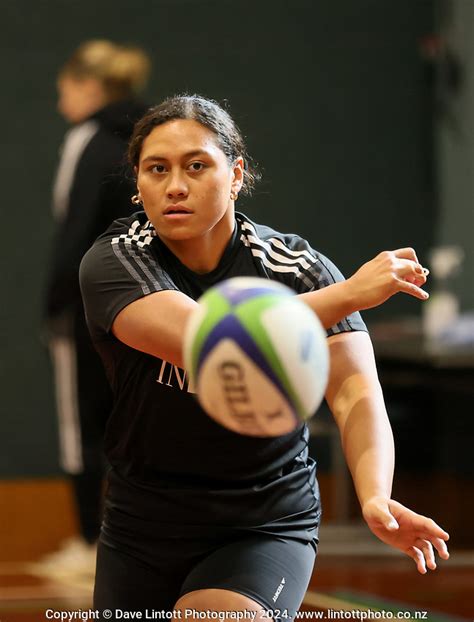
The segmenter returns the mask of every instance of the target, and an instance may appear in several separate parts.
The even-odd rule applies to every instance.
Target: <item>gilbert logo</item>
[[[280,584],[277,589],[272,599],[274,603],[275,602],[276,602],[280,595],[284,587],[286,582],[284,576],[281,580]]]
[[[245,375],[244,370],[241,365],[233,361],[225,361],[218,366],[217,370],[221,383],[227,405],[232,415],[244,419],[251,419],[255,416],[251,410],[250,398],[245,380]]]

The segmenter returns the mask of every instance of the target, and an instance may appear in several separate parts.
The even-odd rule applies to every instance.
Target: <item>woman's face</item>
[[[216,137],[212,131],[194,120],[173,120],[157,127],[145,138],[142,145],[137,173],[137,186],[148,217],[163,240],[180,241],[195,239],[205,236],[225,217],[233,220],[233,202],[230,197],[232,191],[238,192],[242,186],[243,174],[243,158],[238,158],[234,164],[230,165],[225,154],[218,145]]]
[[[102,108],[108,103],[105,91],[100,81],[94,78],[87,78],[79,79],[66,75],[61,75],[57,82],[58,96],[58,110],[63,117],[70,123],[80,123]]]

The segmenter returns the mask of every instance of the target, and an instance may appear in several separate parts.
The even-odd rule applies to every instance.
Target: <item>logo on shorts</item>
[[[275,602],[276,602],[280,595],[284,587],[286,582],[284,577],[283,577],[272,599],[274,603]]]

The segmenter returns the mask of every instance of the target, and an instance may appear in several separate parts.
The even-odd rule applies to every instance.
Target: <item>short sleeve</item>
[[[344,276],[332,261],[311,247],[307,241],[295,235],[286,235],[282,241],[298,267],[293,287],[300,293],[318,290],[329,285],[346,280]],[[355,312],[344,318],[326,331],[328,336],[351,331],[362,331],[369,332],[359,312]]]
[[[99,238],[82,259],[79,275],[81,290],[87,321],[93,340],[101,340],[110,332],[114,319],[123,308],[134,301],[152,293],[165,290],[174,290],[178,289],[170,277],[160,266],[151,249],[152,237],[147,233],[140,232],[138,220],[131,227],[124,224],[121,229],[116,227]]]

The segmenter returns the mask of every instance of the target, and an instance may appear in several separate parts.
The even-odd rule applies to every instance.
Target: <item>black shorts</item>
[[[127,619],[121,612],[142,612],[142,619],[165,619],[165,612],[171,612],[176,601],[185,593],[205,589],[224,589],[240,593],[254,600],[268,610],[274,619],[289,622],[301,605],[311,576],[316,553],[316,543],[270,535],[247,533],[223,543],[218,537],[209,539],[163,538],[160,545],[160,555],[150,555],[150,564],[101,542],[98,551],[96,581],[94,595],[94,608],[103,611],[108,608],[112,613],[111,617],[103,617],[109,620]]]

